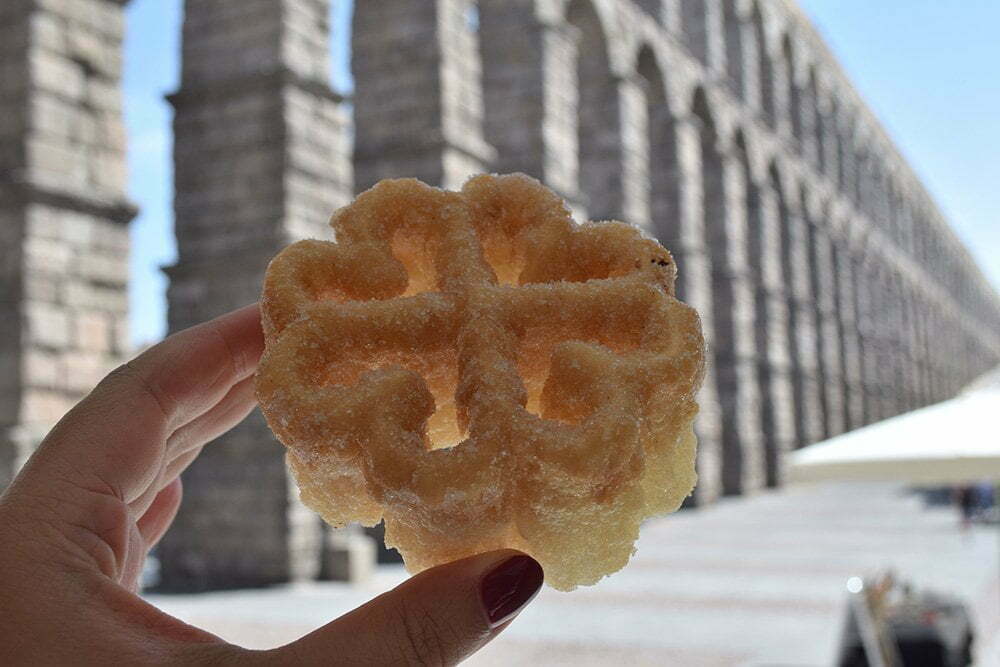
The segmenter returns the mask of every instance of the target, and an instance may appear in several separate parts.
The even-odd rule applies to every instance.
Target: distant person
[[[181,501],[180,473],[193,461],[204,445],[241,421],[255,405],[253,378],[263,346],[258,308],[251,306],[172,336],[107,377],[54,427],[0,499],[0,665],[266,664],[454,664],[475,652],[502,631],[533,597],[543,582],[541,566],[527,555],[509,550],[486,553],[429,569],[379,597],[286,646],[268,651],[245,650],[160,611],[137,596],[138,581],[147,552],[169,528]]]
[[[967,530],[971,527],[971,523],[977,508],[977,495],[975,487],[970,485],[963,485],[956,488],[954,494],[955,503],[959,511],[960,519],[960,523],[963,530]]]

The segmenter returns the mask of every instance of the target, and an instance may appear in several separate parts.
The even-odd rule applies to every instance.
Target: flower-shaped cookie
[[[627,564],[643,518],[675,510],[695,485],[693,423],[705,348],[696,312],[673,297],[675,267],[668,251],[633,227],[619,222],[575,224],[560,198],[527,175],[475,176],[458,192],[439,191],[414,180],[383,181],[333,216],[337,242],[303,241],[284,249],[268,267],[262,298],[266,348],[257,379],[258,400],[271,427],[286,449],[304,501],[333,525],[386,522],[386,541],[400,551],[411,572],[486,550],[508,547],[528,552],[544,566],[547,583],[561,591],[592,583]]]

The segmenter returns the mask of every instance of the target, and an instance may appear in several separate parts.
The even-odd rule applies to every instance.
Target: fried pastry
[[[695,396],[703,375],[704,343],[697,313],[674,298],[675,265],[669,252],[631,226],[618,222],[574,224],[563,200],[532,178],[517,175],[472,177],[459,193],[440,190],[411,179],[382,181],[332,216],[337,241],[301,240],[282,251],[267,268],[261,304],[266,346],[257,377],[257,398],[271,428],[287,449],[287,461],[300,487],[302,500],[332,525],[385,523],[386,543],[398,549],[411,572],[487,550],[514,547],[541,562],[549,585],[562,591],[593,583],[628,563],[643,518],[675,510],[695,485]]]

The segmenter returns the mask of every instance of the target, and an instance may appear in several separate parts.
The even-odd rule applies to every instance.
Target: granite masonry
[[[284,246],[303,237],[325,237],[330,213],[353,197],[348,121],[343,102],[329,87],[329,2],[325,0],[186,0],[183,30],[181,86],[169,99],[174,106],[175,216],[179,261],[166,270],[170,278],[168,323],[173,332],[257,300],[267,262]],[[171,590],[242,587],[317,577],[320,573],[325,542],[319,518],[298,502],[296,486],[287,478],[282,451],[257,411],[244,422],[208,447],[184,475],[185,500],[174,524],[160,546],[162,589]]]
[[[170,98],[175,108],[175,206],[179,259],[169,272],[170,329],[175,331],[256,299],[266,261],[286,243],[305,236],[330,238],[324,226],[331,211],[381,178],[411,175],[452,189],[472,173],[522,171],[538,177],[564,196],[579,219],[622,218],[658,237],[678,258],[680,295],[701,312],[711,354],[698,425],[700,483],[691,504],[782,484],[786,451],[946,398],[1000,360],[1000,301],[934,202],[796,4],[785,0],[356,0],[353,21],[354,98],[343,100],[329,90],[329,0],[185,0],[181,89]],[[125,201],[118,91],[121,2],[13,0],[2,5],[0,163],[3,306],[12,313],[0,323],[1,471],[8,475],[51,423],[123,350],[125,226],[132,210]],[[329,544],[315,518],[297,503],[277,445],[257,414],[209,448],[185,475],[185,503],[161,550],[165,588],[192,590],[258,585],[318,576]]]
[[[784,452],[950,396],[978,373],[1000,361],[1000,302],[932,200],[797,5],[786,0],[439,0],[435,2],[388,1],[356,3],[353,23],[357,184],[364,187],[380,177],[415,175],[452,188],[474,171],[526,171],[561,192],[581,218],[629,220],[659,238],[678,257],[680,296],[701,312],[711,354],[698,425],[700,480],[693,503],[782,483]]]
[[[6,0],[0,4],[0,489],[5,486],[56,421],[127,355],[128,223],[137,212],[126,196],[126,157],[120,86],[125,2],[106,0]]]

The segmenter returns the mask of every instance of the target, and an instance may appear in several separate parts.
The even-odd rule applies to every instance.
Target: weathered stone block
[[[15,285],[13,281],[9,281],[5,286],[22,289],[22,293],[8,295],[12,302],[22,298],[27,301],[37,301],[49,303],[62,303],[63,285],[65,281],[64,277],[57,274],[36,272],[32,271],[21,275],[20,285]]]
[[[84,252],[77,255],[74,270],[75,275],[87,280],[104,285],[125,285],[128,279],[128,266],[126,257],[101,254],[90,252]]]
[[[25,262],[23,270],[30,272],[64,274],[70,272],[73,256],[73,248],[67,243],[55,239],[30,236],[24,241],[24,256]]]
[[[62,142],[36,135],[29,138],[26,143],[29,177],[42,185],[56,189],[84,189],[90,170],[87,155]]]
[[[78,27],[67,32],[65,49],[70,58],[78,62],[83,62],[91,72],[114,80],[119,78],[121,74],[121,58],[117,44],[109,42],[106,35],[83,27]]]
[[[82,350],[94,352],[108,352],[112,347],[111,329],[108,317],[101,313],[84,311],[76,313],[73,317],[74,327],[74,335],[76,347]]]
[[[50,12],[36,12],[30,16],[30,38],[34,46],[43,48],[58,53],[65,53],[67,41],[67,27],[65,21],[57,15]]]
[[[59,391],[44,389],[25,388],[23,395],[21,414],[21,421],[27,424],[39,425],[46,430],[50,428],[70,410],[76,402],[76,398],[67,395]]]
[[[22,353],[21,380],[24,385],[48,389],[60,390],[64,389],[63,376],[59,353],[35,348],[29,348]]]
[[[78,64],[56,53],[44,51],[33,51],[29,56],[29,68],[32,84],[44,90],[51,91],[71,100],[80,101],[84,98],[87,88],[87,79],[83,68]]]
[[[54,349],[63,349],[69,346],[71,342],[71,332],[69,315],[65,309],[57,305],[39,302],[32,302],[24,305],[26,332],[26,342]]]
[[[110,369],[109,359],[101,353],[87,351],[77,349],[65,355],[63,360],[64,378],[64,384],[67,391],[79,396],[92,390]]]
[[[85,97],[86,103],[95,109],[105,111],[120,111],[122,107],[122,94],[118,85],[112,81],[93,77],[87,78],[85,89]]]
[[[73,280],[65,283],[63,302],[76,308],[123,313],[127,312],[127,294],[123,284],[114,286],[102,285]]]

